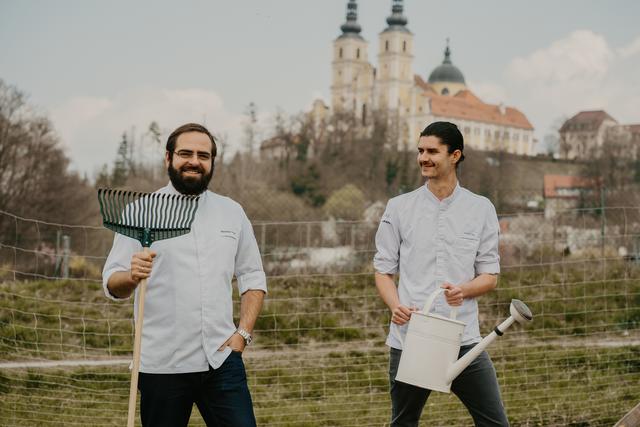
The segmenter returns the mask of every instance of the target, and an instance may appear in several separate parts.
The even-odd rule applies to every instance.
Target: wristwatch
[[[252,336],[249,332],[242,328],[238,328],[236,332],[244,339],[245,343],[245,345],[250,345],[252,341]]]

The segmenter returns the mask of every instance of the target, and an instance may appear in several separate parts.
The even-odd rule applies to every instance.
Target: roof
[[[300,143],[300,135],[293,135],[289,142],[287,139],[289,138],[284,138],[280,136],[276,136],[265,140],[261,142],[260,146],[260,150],[266,150],[278,148],[287,146],[288,143],[295,144],[293,145]]]
[[[423,96],[430,98],[431,102],[431,111],[434,115],[461,119],[486,123],[490,123],[529,130],[533,130],[533,127],[524,114],[517,109],[512,107],[504,107],[501,113],[501,106],[485,103],[468,89],[460,91],[454,96],[441,95],[437,93],[429,83],[424,82],[420,76],[416,75],[414,78],[416,85],[423,89]]]
[[[598,187],[598,179],[596,178],[576,176],[560,175],[544,175],[544,198],[578,198],[582,190],[593,189]]]
[[[595,131],[600,128],[600,127],[605,120],[610,120],[616,123],[618,122],[616,120],[603,110],[596,110],[592,111],[581,111],[566,121],[563,124],[559,131],[561,133],[575,131]]]
[[[451,64],[441,64],[433,70],[429,76],[428,81],[430,83],[444,82],[465,83],[464,77],[462,73],[455,65]]]
[[[447,45],[444,54],[444,59],[441,65],[440,65],[433,70],[429,76],[428,81],[429,83],[448,82],[465,84],[465,80],[463,75],[459,68],[452,64],[450,56],[451,56],[451,51],[448,44],[448,38],[447,41]]]
[[[640,132],[640,124],[628,124],[630,125],[626,125],[627,129],[633,134],[639,134]]]
[[[260,150],[265,150],[273,148],[280,147],[285,145],[285,140],[279,137],[273,137],[263,141],[260,145]]]

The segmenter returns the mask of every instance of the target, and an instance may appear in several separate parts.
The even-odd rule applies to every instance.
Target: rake
[[[159,193],[146,193],[108,189],[98,189],[98,197],[103,223],[105,227],[125,236],[138,240],[143,247],[144,252],[150,252],[149,248],[154,241],[162,240],[180,236],[189,233],[198,207],[199,196],[172,195]],[[135,327],[133,359],[128,411],[128,427],[133,427],[135,418],[138,380],[145,297],[147,280],[143,279],[139,284],[137,317]]]

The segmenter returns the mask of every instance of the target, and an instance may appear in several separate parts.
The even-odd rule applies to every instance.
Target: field
[[[481,329],[485,334],[507,315],[510,300],[517,297],[528,303],[536,318],[528,327],[514,326],[488,350],[496,366],[509,419],[514,426],[611,426],[640,400],[640,273],[634,264],[603,259],[557,264],[509,267],[501,277],[498,290],[481,299]],[[389,415],[387,364],[389,355],[384,343],[388,319],[387,311],[377,297],[370,273],[271,277],[270,293],[257,327],[256,344],[244,353],[259,426],[349,426],[384,425]],[[2,426],[121,425],[126,415],[129,377],[126,360],[132,345],[131,304],[115,304],[104,299],[100,285],[90,281],[30,281],[0,284],[0,339],[2,364],[0,368],[0,421]],[[425,425],[470,425],[470,418],[455,396],[434,392],[422,418]],[[110,361],[110,365],[36,367],[25,363],[45,360]],[[195,409],[191,425],[204,425]]]

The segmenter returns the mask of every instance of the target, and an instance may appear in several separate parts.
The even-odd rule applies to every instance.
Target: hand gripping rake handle
[[[145,252],[149,253],[149,248],[154,241],[167,239],[189,233],[198,205],[199,196],[172,195],[160,193],[144,193],[107,189],[98,189],[98,198],[104,226],[120,234],[139,240],[143,247]],[[136,413],[137,388],[140,362],[142,329],[143,325],[145,296],[147,284],[147,279],[142,279],[138,287],[138,309],[136,318],[134,339],[133,360],[128,411],[127,427],[133,427]]]

